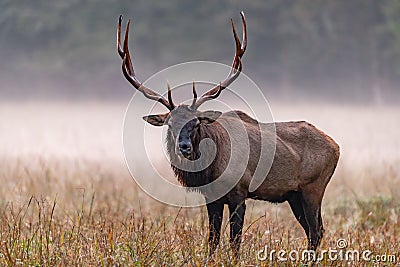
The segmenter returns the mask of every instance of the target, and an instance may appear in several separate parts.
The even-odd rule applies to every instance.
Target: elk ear
[[[170,113],[164,113],[166,114],[161,114],[145,116],[143,118],[145,121],[155,126],[163,126],[165,123],[169,114]]]
[[[218,119],[218,117],[220,117],[222,113],[223,112],[217,111],[204,111],[206,112],[202,112],[199,117],[198,117],[201,122],[207,123],[211,123]]]

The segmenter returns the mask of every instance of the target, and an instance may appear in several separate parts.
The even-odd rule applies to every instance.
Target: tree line
[[[22,72],[28,85],[37,77],[59,80],[65,83],[71,83],[71,91],[83,85],[89,96],[93,89],[94,79],[105,87],[102,91],[106,93],[112,83],[120,74],[116,68],[120,63],[115,51],[116,20],[121,13],[133,20],[131,46],[143,80],[154,72],[170,65],[190,60],[211,60],[230,64],[234,49],[229,18],[233,17],[240,28],[240,11],[244,9],[248,22],[249,42],[244,61],[245,71],[259,83],[278,88],[280,94],[290,94],[295,90],[305,93],[312,93],[322,89],[328,96],[337,97],[369,98],[379,102],[386,93],[397,93],[400,76],[400,0],[332,0],[255,0],[251,1],[227,0],[182,1],[176,0],[165,1],[91,0],[79,1],[47,0],[2,0],[0,4],[0,49],[1,63],[0,70],[3,76],[13,77]]]

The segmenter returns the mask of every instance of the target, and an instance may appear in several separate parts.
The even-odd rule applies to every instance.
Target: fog
[[[111,103],[89,102],[71,103],[58,101],[54,103],[44,102],[31,102],[2,104],[0,108],[0,155],[15,158],[37,156],[47,159],[55,158],[82,159],[105,162],[110,161],[124,163],[122,138],[123,122],[127,103],[119,102]],[[392,165],[397,166],[400,159],[400,129],[396,122],[400,116],[400,108],[394,107],[380,107],[372,109],[362,106],[317,105],[313,106],[301,104],[293,105],[278,103],[272,103],[271,108],[275,121],[282,121],[305,120],[313,124],[334,138],[341,148],[341,156],[340,165],[348,169],[361,169],[373,166],[377,168]],[[144,142],[138,138],[142,133],[146,122],[140,119],[144,114],[144,108],[138,107],[137,112],[138,120],[136,124],[137,134],[131,137],[138,142]],[[168,167],[162,146],[150,149],[159,152],[159,161],[164,167]],[[155,128],[154,138],[158,139],[155,144],[163,143],[162,127]],[[137,155],[139,161],[143,159],[143,155]]]

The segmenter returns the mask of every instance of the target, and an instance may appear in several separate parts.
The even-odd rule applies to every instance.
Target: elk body
[[[247,133],[250,147],[250,156],[247,163],[246,169],[233,189],[221,198],[207,204],[209,223],[209,248],[210,254],[214,252],[219,242],[224,205],[228,205],[230,216],[230,241],[235,257],[238,257],[246,207],[245,200],[249,198],[279,203],[288,201],[295,216],[307,235],[309,249],[315,250],[319,245],[324,231],[321,214],[321,204],[325,190],[336,167],[339,157],[339,147],[331,138],[312,125],[304,121],[294,122],[281,122],[275,123],[276,135],[276,148],[272,165],[262,184],[255,191],[249,192],[249,186],[260,158],[261,137],[270,136],[270,132],[261,130],[265,124],[257,121],[241,111],[232,111],[224,113],[217,111],[199,111],[198,107],[206,101],[217,98],[223,89],[230,85],[238,76],[242,69],[241,58],[245,51],[247,42],[245,17],[241,12],[243,27],[243,42],[239,40],[232,20],[232,26],[236,47],[236,51],[230,72],[227,78],[217,86],[213,88],[197,99],[197,94],[193,84],[193,92],[194,96],[192,104],[175,106],[172,100],[170,88],[168,92],[168,100],[154,91],[142,85],[137,79],[135,75],[128,47],[129,20],[127,25],[123,47],[120,43],[120,32],[122,15],[119,20],[118,31],[118,51],[122,59],[122,70],[128,81],[148,98],[159,102],[168,108],[169,112],[162,114],[145,116],[144,120],[153,125],[158,126],[168,125],[167,138],[167,148],[171,161],[183,159],[190,160],[197,160],[200,156],[199,145],[202,140],[207,138],[212,140],[216,146],[217,152],[213,162],[205,169],[198,171],[188,171],[182,168],[172,165],[173,170],[181,184],[189,188],[204,185],[218,179],[227,166],[231,152],[231,137],[223,126],[229,124],[233,129],[243,127]],[[208,193],[202,192],[206,199]]]

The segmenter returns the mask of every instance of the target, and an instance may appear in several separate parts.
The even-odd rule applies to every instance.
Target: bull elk
[[[242,11],[241,16],[243,27],[243,38],[240,42],[232,19],[232,27],[236,50],[230,72],[226,79],[197,99],[197,94],[193,83],[193,102],[189,105],[183,104],[176,106],[172,100],[170,87],[166,98],[142,84],[135,75],[128,46],[129,20],[127,24],[122,48],[121,43],[121,31],[122,15],[118,22],[117,46],[119,55],[122,59],[122,72],[126,79],[147,98],[160,102],[170,111],[163,114],[144,116],[143,120],[155,126],[168,125],[167,138],[167,149],[171,160],[197,160],[200,156],[199,143],[206,138],[211,139],[216,146],[217,153],[211,164],[203,170],[191,172],[170,164],[180,183],[187,188],[200,186],[216,180],[224,170],[230,157],[230,138],[223,124],[228,124],[234,127],[238,124],[245,128],[249,139],[251,152],[246,169],[233,189],[221,198],[211,203],[207,202],[207,209],[209,221],[209,253],[212,255],[219,243],[224,204],[228,205],[230,216],[230,244],[236,259],[239,252],[246,205],[245,200],[249,198],[279,203],[288,201],[295,216],[307,235],[309,249],[314,250],[318,247],[324,232],[321,214],[321,204],[325,189],[333,174],[339,158],[339,147],[333,139],[309,123],[303,121],[275,123],[276,135],[276,147],[272,165],[261,185],[255,190],[250,192],[249,185],[259,160],[260,150],[260,142],[262,135],[269,134],[260,130],[260,126],[267,124],[259,122],[240,111],[232,111],[224,113],[217,111],[199,111],[199,107],[207,101],[217,98],[225,88],[229,86],[240,74],[242,69],[242,63],[241,59],[246,49],[247,41],[246,21]],[[207,194],[201,192],[207,198]]]

